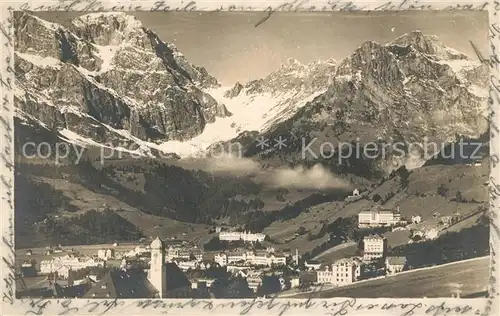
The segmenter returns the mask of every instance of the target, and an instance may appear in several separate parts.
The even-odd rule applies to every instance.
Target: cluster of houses
[[[266,278],[274,278],[275,285],[278,281],[281,290],[299,285],[299,276],[282,275],[279,269],[275,269],[271,266],[282,266],[287,264],[287,259],[293,257],[288,253],[278,252],[271,248],[264,250],[240,250],[224,253],[217,253],[212,260],[205,259],[203,253],[199,248],[174,245],[167,245],[158,237],[149,245],[139,245],[129,252],[118,253],[111,249],[98,249],[97,256],[89,257],[85,256],[67,255],[40,262],[40,273],[52,277],[57,274],[57,280],[52,280],[52,288],[56,282],[64,291],[58,293],[68,293],[69,289],[78,285],[80,290],[78,297],[95,298],[191,298],[194,292],[207,291],[217,278],[213,273],[222,270],[234,276],[238,276],[246,280],[249,288],[255,292],[261,287]],[[101,272],[103,276],[90,279],[88,275],[81,280],[73,281],[79,270],[90,267],[106,267]],[[51,297],[61,297],[49,287],[44,295]],[[116,265],[108,260],[122,258],[121,263]],[[25,295],[35,295],[31,291]],[[87,279],[86,286],[81,288]],[[69,279],[73,280],[70,285]]]
[[[224,241],[234,241],[255,242],[262,242],[265,240],[266,236],[265,234],[259,233],[252,233],[248,232],[244,231],[246,232],[219,232],[219,240]]]
[[[203,250],[197,247],[187,247],[171,246],[166,250],[166,254],[167,258],[172,260],[175,259],[188,260],[190,259],[194,261],[199,261],[203,259]]]
[[[48,260],[42,260],[39,264],[39,268],[40,274],[48,274],[57,273],[58,277],[64,278],[68,278],[70,271],[75,271],[86,268],[91,267],[105,267],[105,261],[101,259],[97,258],[87,257],[82,257],[74,255],[69,254],[64,256],[58,257]]]
[[[166,244],[158,237],[150,244],[142,244],[127,252],[119,253],[111,248],[99,249],[96,256],[90,257],[71,254],[41,261],[39,265],[40,274],[55,275],[62,280],[67,279],[71,272],[90,267],[105,267],[108,260],[123,258],[122,262],[118,269],[110,269],[105,276],[99,279],[93,279],[84,297],[102,298],[106,297],[127,298],[189,298],[193,291],[209,288],[216,279],[208,273],[211,267],[223,268],[226,272],[238,275],[246,280],[250,289],[256,292],[263,282],[264,278],[272,277],[279,281],[281,290],[297,287],[301,284],[298,274],[299,258],[297,249],[295,255],[270,248],[263,250],[238,249],[218,252],[213,254],[213,259],[207,260],[203,250],[191,244]],[[378,275],[370,272],[382,269],[385,275],[402,272],[407,266],[406,257],[392,257],[387,255],[388,246],[386,237],[376,234],[363,237],[362,255],[356,257],[344,258],[327,264],[311,261],[304,262],[306,269],[315,271],[317,283],[335,286],[343,286]],[[360,212],[358,216],[358,228],[392,227],[396,229],[407,229],[402,227],[411,224],[419,224],[423,221],[420,215],[411,216],[411,222],[402,219],[399,209],[383,209],[379,207]],[[225,241],[264,242],[266,234],[244,232],[225,232],[217,230],[220,240]],[[412,229],[412,238],[418,236],[422,239],[435,239],[440,231],[436,228],[422,230]],[[285,270],[297,272],[297,276],[282,276],[276,267],[288,265],[292,261],[296,262]],[[440,216],[440,223],[446,226],[452,225],[456,220],[456,216]],[[25,262],[22,267],[27,268],[33,263]],[[359,197],[359,191],[355,190],[352,197]],[[50,252],[59,251],[62,247],[58,246]],[[413,225],[414,229],[421,225]]]
[[[317,281],[320,284],[329,284],[335,286],[341,286],[353,283],[362,279],[372,277],[364,274],[372,268],[375,262],[383,263],[384,269],[383,274],[388,275],[400,272],[407,268],[407,261],[406,257],[398,256],[387,256],[387,250],[388,246],[386,237],[378,234],[371,234],[363,238],[363,249],[362,256],[348,258],[344,258],[327,265],[310,260],[305,263],[306,268],[316,271]],[[383,209],[378,206],[369,210],[361,211],[358,215],[358,228],[394,227],[393,230],[404,229],[407,224],[419,224],[423,221],[421,215],[413,215],[410,222],[406,220],[402,219],[399,209]],[[411,230],[410,243],[417,239],[417,235],[422,240],[436,239],[439,235],[440,231],[439,227],[426,227],[428,228],[414,229]],[[454,224],[459,217],[459,213],[452,216],[441,216],[438,214],[434,214],[434,218],[438,218],[440,224],[446,227]],[[353,197],[359,195],[355,191]]]
[[[405,230],[410,228],[409,224],[416,224],[417,226],[413,226],[409,242],[414,242],[418,236],[421,240],[431,240],[438,237],[441,229],[444,227],[448,227],[459,221],[463,216],[458,212],[450,216],[442,216],[437,212],[433,213],[433,217],[438,220],[437,224],[430,227],[422,227],[417,225],[422,222],[422,217],[419,215],[412,215],[410,220],[403,220],[398,206],[396,209],[383,209],[377,206],[369,210],[361,211],[358,215],[358,228],[392,227],[392,231]]]
[[[371,209],[361,211],[358,215],[358,228],[369,228],[393,226],[397,226],[401,227],[410,224],[420,224],[423,218],[419,215],[412,215],[410,220],[406,220],[402,218],[399,206],[395,209],[384,209],[379,206],[376,206]],[[433,218],[438,219],[440,224],[444,226],[450,226],[461,220],[464,217],[459,212],[455,212],[453,215],[443,216],[438,212],[433,212]]]
[[[239,263],[246,265],[266,266],[277,265],[285,265],[287,262],[287,258],[289,258],[289,254],[274,252],[272,248],[264,251],[254,250],[250,251],[246,250],[241,250],[224,252],[218,253],[214,255],[214,261],[221,266],[226,266]]]
[[[320,264],[315,266],[310,266],[310,268],[320,268],[316,271],[317,275],[317,282],[321,284],[329,284],[335,286],[342,286],[354,283],[366,277],[365,274],[366,268],[376,262],[385,262],[385,273],[389,275],[403,271],[405,269],[407,262],[405,257],[393,256],[387,256],[387,242],[386,238],[380,235],[370,235],[363,238],[363,257],[353,257],[340,259],[329,265],[324,265]]]
[[[213,265],[207,260],[203,260],[203,250],[195,246],[189,246],[181,244],[175,244],[173,245],[169,245],[165,247],[165,258],[169,261],[176,264],[181,270],[185,271],[195,269],[207,269]],[[149,260],[150,254],[152,249],[150,245],[137,245],[134,249],[122,255],[122,258],[132,258],[145,260]]]
[[[397,210],[387,209],[375,208],[368,210],[361,211],[358,215],[358,228],[368,228],[386,226],[391,226],[404,225],[408,223],[406,221],[402,220],[400,211],[398,206]]]
[[[100,259],[104,260],[113,259],[115,256],[115,250],[110,248],[111,249],[99,249],[97,253],[97,257]]]
[[[92,279],[85,287],[84,293],[80,291],[77,297],[92,298],[191,298],[194,292],[206,291],[217,278],[212,275],[203,273],[211,267],[223,268],[223,270],[246,279],[249,288],[255,292],[262,286],[264,278],[268,277],[275,278],[282,290],[299,284],[298,274],[296,277],[285,276],[269,267],[264,267],[269,263],[286,264],[286,254],[276,254],[273,249],[261,252],[242,251],[240,255],[224,254],[218,254],[218,258],[228,263],[245,258],[243,265],[223,266],[216,262],[203,259],[202,253],[197,251],[197,248],[189,249],[182,249],[178,247],[166,246],[158,236],[148,247],[149,252],[147,256],[141,249],[137,249],[144,257],[138,256],[124,257],[118,267],[104,271],[104,276]],[[80,269],[91,266],[103,266],[106,262],[104,258],[108,259],[116,255],[106,249],[101,249],[96,258],[91,258],[71,256],[64,256],[41,262],[40,266],[43,273],[59,271],[60,267],[68,266],[68,271]],[[67,293],[71,287],[83,285],[84,281],[79,279],[77,283],[64,285],[64,291],[59,293]],[[63,284],[69,272],[52,282],[52,287],[56,284]],[[51,297],[62,297],[54,291],[48,288],[45,294]],[[187,266],[186,263],[197,260],[197,265]],[[262,267],[247,266],[251,262]],[[228,261],[228,256],[233,259]]]
[[[176,258],[171,260],[170,261],[176,264],[180,269],[184,271],[193,270],[206,270],[212,268],[210,267],[215,267],[219,266],[219,265],[209,260],[186,260]]]
[[[299,287],[300,283],[300,278],[298,274],[293,276],[284,276],[283,273],[277,272],[272,272],[261,270],[251,270],[247,273],[241,272],[241,275],[247,282],[248,286],[254,293],[258,292],[259,287],[261,287],[263,283],[263,279],[266,277],[270,277],[275,278],[278,283],[279,281],[279,290],[282,291],[291,288],[295,288]]]

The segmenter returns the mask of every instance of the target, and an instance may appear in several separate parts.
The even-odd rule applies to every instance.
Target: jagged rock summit
[[[269,93],[275,96],[290,93],[303,95],[316,92],[328,86],[335,74],[337,63],[334,59],[325,60],[320,60],[305,64],[293,58],[289,58],[277,69],[264,78],[251,81],[244,85],[237,83],[232,89],[230,93],[228,90],[228,97],[237,97],[242,90],[247,95],[262,93]]]
[[[50,129],[57,129],[69,139],[78,134],[80,143],[107,143],[111,146],[135,147],[147,151],[143,141],[185,140],[200,134],[207,123],[214,122],[216,117],[224,117],[230,115],[226,108],[202,89],[219,87],[218,81],[204,69],[189,63],[173,44],[165,43],[151,30],[144,28],[139,20],[124,13],[93,13],[75,18],[68,29],[58,24],[45,21],[27,12],[17,12],[15,16],[16,44],[15,50],[16,86],[15,104],[20,118],[36,121]]]
[[[444,45],[437,36],[433,35],[425,35],[419,30],[415,30],[410,33],[404,34],[389,44],[391,45],[410,46],[421,53],[429,55],[432,55],[440,59],[459,60],[464,60],[469,58],[464,54]]]
[[[388,44],[381,44],[371,41],[366,41],[349,56],[339,62],[334,74],[324,84],[326,89],[288,118],[271,126],[262,136],[267,139],[287,138],[288,142],[285,148],[267,148],[263,151],[251,144],[247,146],[246,157],[258,156],[262,159],[281,159],[290,162],[314,159],[330,164],[336,164],[338,160],[333,156],[329,159],[320,156],[321,146],[326,142],[335,146],[340,142],[355,141],[361,143],[384,141],[390,144],[397,142],[423,144],[426,137],[429,143],[440,144],[455,141],[457,135],[476,138],[485,133],[488,127],[486,118],[488,69],[478,61],[469,59],[466,55],[446,46],[435,36],[428,36],[416,31],[405,35]],[[366,164],[383,164],[382,169],[389,170],[406,163],[406,156],[397,157],[390,154],[384,157],[387,161],[371,160]],[[303,69],[295,62],[288,62],[283,69]],[[315,140],[304,156],[302,140],[308,145],[310,140]],[[356,165],[356,159],[338,164]]]
[[[173,44],[165,42],[133,16],[123,13],[93,13],[74,18],[68,28],[45,21],[27,12],[17,12],[15,16],[16,48],[15,58],[16,84],[15,102],[18,117],[26,123],[57,131],[66,140],[84,145],[102,145],[150,155],[153,149],[182,155],[205,151],[215,145],[254,132],[265,134],[271,139],[280,134],[293,132],[297,139],[321,136],[328,140],[351,140],[358,137],[364,141],[383,139],[418,141],[427,136],[443,141],[450,141],[458,134],[472,137],[483,134],[488,125],[485,117],[488,79],[488,68],[447,46],[435,36],[428,36],[416,31],[404,35],[387,44],[366,41],[350,55],[339,62],[332,59],[303,64],[292,57],[264,78],[245,83],[237,83],[232,88],[222,87],[204,68],[191,64]],[[288,147],[288,151],[300,148],[300,143]],[[247,152],[248,157],[258,153],[254,148]],[[273,148],[266,155],[278,154]]]

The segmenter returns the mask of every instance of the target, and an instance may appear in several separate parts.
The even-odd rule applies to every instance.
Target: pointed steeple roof
[[[158,234],[157,236],[153,241],[150,246],[152,250],[153,249],[163,249],[163,241],[159,238]]]

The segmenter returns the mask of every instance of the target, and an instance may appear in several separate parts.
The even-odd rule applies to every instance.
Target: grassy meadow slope
[[[399,206],[403,217],[408,218],[415,214],[421,215],[424,221],[421,226],[433,227],[438,224],[431,214],[450,215],[458,212],[464,216],[479,211],[488,202],[488,158],[485,158],[481,166],[471,166],[463,164],[432,164],[409,171],[401,168],[375,182],[348,174],[335,175],[346,185],[338,187],[320,189],[271,186],[265,183],[276,167],[260,164],[257,174],[223,173],[207,171],[206,166],[194,165],[174,159],[123,159],[107,160],[103,166],[89,148],[78,165],[68,159],[56,166],[51,157],[47,160],[22,159],[19,154],[22,144],[28,141],[57,141],[57,133],[43,128],[37,131],[17,123],[16,128],[17,159],[16,168],[16,196],[21,198],[16,199],[16,246],[21,248],[60,243],[77,243],[81,236],[87,243],[100,243],[111,242],[117,239],[128,240],[141,236],[153,236],[158,233],[162,236],[198,240],[202,243],[212,237],[210,228],[215,225],[227,225],[266,233],[277,248],[299,249],[303,253],[328,242],[330,232],[324,228],[338,219],[355,217],[360,211],[378,205],[389,208]],[[390,245],[406,244],[409,231],[387,233]],[[330,253],[323,259],[331,260],[356,250],[347,247]],[[448,229],[457,231],[473,224],[474,217],[456,224]],[[360,199],[353,201],[346,198],[353,188],[359,188],[363,193]],[[100,225],[115,220],[117,229],[113,229],[108,225]],[[66,230],[62,235],[55,232],[62,227]]]
[[[387,208],[395,208],[399,206],[403,217],[408,219],[417,214],[422,217],[423,222],[413,228],[438,227],[438,220],[432,216],[437,211],[441,216],[452,215],[458,212],[463,215],[470,214],[484,207],[488,201],[488,193],[487,182],[489,171],[487,157],[481,166],[453,165],[434,165],[415,169],[401,174],[393,173],[393,175],[383,179],[363,196],[360,200],[352,202],[323,203],[304,210],[296,217],[282,221],[276,221],[264,229],[265,233],[269,234],[271,238],[281,241],[288,241],[278,246],[288,248],[310,249],[326,241],[327,237],[310,241],[307,234],[294,237],[301,226],[308,232],[317,233],[324,223],[331,223],[340,217],[344,218],[355,217],[360,211],[371,208],[377,204]],[[392,245],[407,244],[409,231],[387,232],[388,242]],[[342,256],[348,251],[355,252],[356,246],[346,249],[342,249],[340,253],[333,253],[324,260],[336,259]],[[458,223],[456,227],[469,227],[472,222]],[[457,201],[457,192],[462,198]]]

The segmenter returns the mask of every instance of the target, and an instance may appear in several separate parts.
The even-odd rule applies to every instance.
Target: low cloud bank
[[[302,166],[291,168],[280,167],[275,169],[263,169],[258,162],[247,158],[238,158],[230,156],[198,160],[184,161],[180,166],[191,168],[195,168],[216,174],[238,176],[247,176],[252,175],[254,180],[259,183],[273,187],[312,189],[350,188],[349,183],[338,177],[325,168],[321,164],[317,164],[309,169]]]
[[[237,176],[245,175],[249,173],[256,173],[260,171],[261,167],[257,162],[250,159],[242,158],[237,158],[229,156],[225,156],[218,158],[208,158],[207,171],[215,173],[224,173]]]
[[[337,177],[326,169],[321,164],[317,164],[310,169],[306,169],[302,165],[292,169],[289,168],[276,170],[272,182],[275,186],[286,187],[322,189],[341,188],[348,188],[349,186],[347,182]]]

